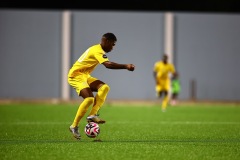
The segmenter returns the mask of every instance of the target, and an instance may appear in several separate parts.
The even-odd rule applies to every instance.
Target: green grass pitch
[[[84,134],[84,126],[86,125],[85,116],[80,125],[80,131],[83,138],[79,141],[74,139],[68,129],[74,117],[77,110],[78,104],[0,104],[0,160],[7,160],[87,160],[93,159],[100,160],[199,160],[240,160],[240,105],[203,105],[197,104],[168,107],[167,112],[163,113],[158,105],[113,105],[105,104],[100,111],[100,116],[107,121],[106,124],[100,124],[100,133],[97,139],[101,139],[103,142],[95,142]]]

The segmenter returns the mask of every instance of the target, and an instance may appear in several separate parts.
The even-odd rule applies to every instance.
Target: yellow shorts
[[[76,91],[79,96],[81,90],[85,88],[90,88],[89,84],[90,85],[93,82],[99,79],[92,77],[88,74],[87,74],[82,73],[74,77],[68,77],[68,82]]]
[[[155,87],[157,93],[161,92],[162,91],[169,91],[170,89],[170,81],[168,80],[159,80],[159,84],[155,86],[157,87]]]

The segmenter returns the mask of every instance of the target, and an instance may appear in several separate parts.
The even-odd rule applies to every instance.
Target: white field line
[[[151,122],[139,121],[121,121],[117,122],[106,122],[109,124],[134,124],[132,123],[139,124],[152,124],[175,125],[180,125],[178,124],[185,125],[240,125],[240,122],[210,122],[192,121],[161,121],[159,122],[155,121]],[[71,122],[0,122],[0,125],[67,125],[71,124]]]

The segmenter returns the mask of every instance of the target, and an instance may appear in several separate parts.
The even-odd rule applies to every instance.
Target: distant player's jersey
[[[157,83],[156,88],[156,92],[159,93],[161,91],[169,91],[170,89],[170,78],[169,74],[175,72],[175,69],[173,65],[169,63],[165,64],[161,61],[157,62],[156,62],[154,66],[154,72],[156,72]]]
[[[90,74],[95,69],[98,64],[102,64],[104,62],[109,61],[108,57],[106,56],[105,52],[102,48],[100,44],[97,44],[87,49],[73,65],[71,69],[69,70],[68,77],[75,77],[73,76],[78,75],[79,72],[87,74]]]
[[[174,65],[169,63],[165,64],[161,61],[157,62],[156,61],[154,68],[154,72],[158,73],[157,74],[156,77],[157,75],[157,79],[162,80],[166,80],[170,79],[169,74],[169,73],[173,73],[175,72],[175,68]]]

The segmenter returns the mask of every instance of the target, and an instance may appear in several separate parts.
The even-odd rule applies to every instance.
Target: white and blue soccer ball
[[[97,137],[100,133],[100,128],[98,124],[94,122],[89,122],[85,127],[84,131],[85,133],[88,137],[93,138]]]

